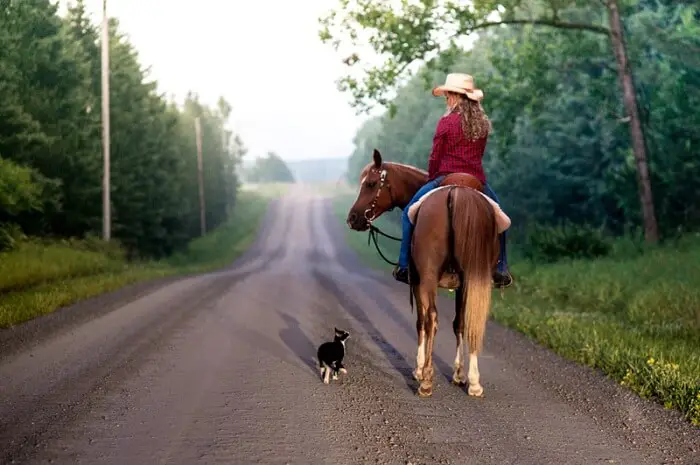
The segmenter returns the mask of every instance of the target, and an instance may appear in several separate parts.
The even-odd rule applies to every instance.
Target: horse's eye
[[[376,182],[367,182],[366,185],[366,187],[371,189],[375,187],[376,186]]]

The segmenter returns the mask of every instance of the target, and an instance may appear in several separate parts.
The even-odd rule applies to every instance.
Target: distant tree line
[[[279,156],[273,152],[269,152],[265,157],[257,158],[252,166],[245,170],[245,177],[248,182],[255,183],[271,183],[275,182],[288,183],[296,182],[294,176],[287,164]]]
[[[101,66],[99,28],[88,20],[83,0],[75,1],[64,18],[57,14],[57,6],[48,0],[24,0],[0,3],[0,230],[5,234],[23,233],[34,236],[58,237],[100,235],[102,226]],[[236,168],[245,152],[241,139],[224,128],[232,108],[223,98],[214,109],[200,103],[196,95],[190,94],[180,106],[156,92],[156,83],[149,79],[134,48],[120,31],[118,21],[110,19],[111,189],[113,236],[134,255],[153,257],[168,255],[199,234],[199,212],[194,118],[201,116],[207,225],[210,230],[222,223],[235,203],[238,184]]]

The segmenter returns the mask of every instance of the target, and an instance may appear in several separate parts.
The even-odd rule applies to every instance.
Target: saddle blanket
[[[498,204],[482,192],[476,191],[480,194],[492,205],[496,217],[497,229],[499,234],[508,229],[511,224],[511,220],[503,211]],[[423,201],[431,195],[439,190],[447,188],[452,186],[442,186],[430,191],[409,208],[408,213],[408,217],[412,224],[415,224],[415,218],[419,208]]]

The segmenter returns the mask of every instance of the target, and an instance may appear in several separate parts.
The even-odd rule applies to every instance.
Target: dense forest
[[[56,238],[98,236],[102,230],[102,189],[101,68],[99,28],[88,20],[83,0],[75,1],[64,18],[57,13],[57,6],[48,0],[25,0],[0,3],[0,246],[7,248],[21,235]],[[120,31],[118,21],[110,19],[111,176],[112,234],[133,256],[160,257],[178,250],[199,233],[199,209],[194,118],[201,117],[207,228],[211,230],[224,221],[235,202],[238,183],[235,168],[245,152],[241,139],[224,128],[232,108],[223,98],[214,109],[204,106],[193,93],[179,104],[160,95],[133,47]]]
[[[512,233],[521,237],[536,227],[568,225],[573,232],[585,226],[615,235],[641,235],[642,219],[634,159],[616,63],[608,36],[584,30],[526,25],[480,29],[473,47],[468,50],[452,47],[426,63],[385,103],[389,108],[384,115],[369,120],[357,133],[348,171],[350,181],[356,183],[359,170],[368,162],[375,146],[387,159],[426,168],[436,122],[444,112],[444,100],[430,96],[430,86],[443,82],[446,72],[466,72],[475,76],[476,84],[485,91],[484,106],[495,127],[488,144],[484,162],[487,176],[513,221]],[[700,175],[700,9],[690,2],[639,1],[619,2],[649,160],[658,224],[664,238],[700,227]],[[356,29],[381,30],[388,40],[401,34],[403,18],[382,13],[376,4],[375,16],[356,16]],[[555,12],[558,20],[587,21],[591,24],[605,24],[606,11],[573,7]],[[391,75],[369,72],[363,89],[356,81],[349,80],[343,85],[357,97],[377,91],[379,80]],[[406,58],[397,53],[395,61],[387,60],[387,68]]]

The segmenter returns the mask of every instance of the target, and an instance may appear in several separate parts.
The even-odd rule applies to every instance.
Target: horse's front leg
[[[454,361],[452,383],[459,385],[465,385],[467,382],[467,376],[464,369],[464,323],[463,294],[464,290],[463,287],[459,287],[456,292],[455,301],[455,316],[453,322],[453,329],[456,339],[456,356]]]
[[[425,325],[427,309],[423,304],[421,300],[420,295],[415,288],[412,290],[416,299],[417,313],[416,318],[417,341],[418,343],[416,359],[416,368],[413,374],[415,379],[420,382],[423,380],[423,370],[425,363],[425,356],[426,338]]]

